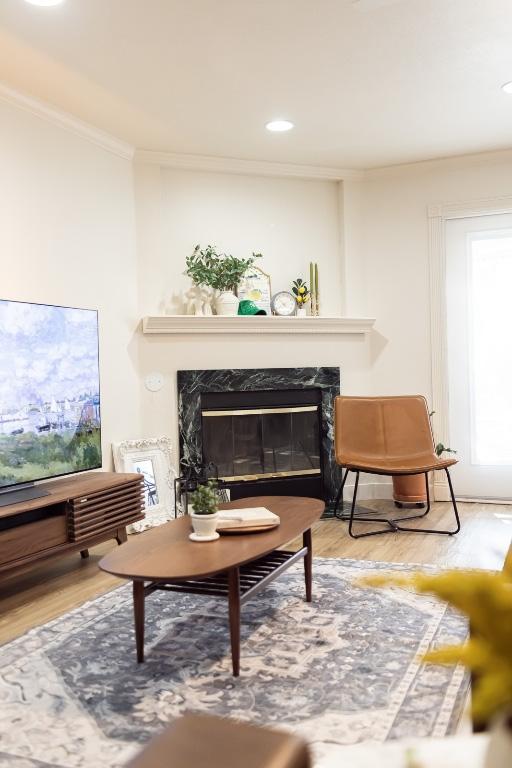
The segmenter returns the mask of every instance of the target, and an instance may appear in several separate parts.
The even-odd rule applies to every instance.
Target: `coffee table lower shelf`
[[[144,608],[145,598],[157,590],[195,594],[228,599],[233,675],[238,676],[240,672],[240,609],[242,605],[265,587],[299,559],[304,558],[306,601],[312,602],[312,564],[311,529],[303,532],[303,546],[299,551],[276,550],[246,564],[209,576],[177,581],[162,581],[146,583],[141,580],[133,580],[133,591],[137,657],[139,663],[144,662]]]

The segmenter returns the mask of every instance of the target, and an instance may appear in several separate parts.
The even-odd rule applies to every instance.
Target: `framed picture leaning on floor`
[[[172,446],[170,438],[163,436],[162,437],[123,441],[112,445],[115,472],[137,473],[142,475],[143,481],[145,519],[135,523],[128,528],[128,532],[139,532],[148,528],[157,526],[170,520],[174,515],[173,485],[176,474],[174,467]]]

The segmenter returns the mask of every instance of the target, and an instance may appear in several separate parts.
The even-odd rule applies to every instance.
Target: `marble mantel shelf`
[[[143,317],[142,325],[144,334],[224,334],[228,333],[237,334],[334,334],[365,334],[371,331],[375,322],[375,318],[329,317],[301,317],[255,316],[248,317],[240,316],[199,316],[177,315],[162,315]]]

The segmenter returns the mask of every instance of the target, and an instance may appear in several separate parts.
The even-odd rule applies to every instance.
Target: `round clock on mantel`
[[[296,303],[294,296],[290,292],[282,291],[274,295],[271,300],[271,306],[273,313],[279,316],[291,316],[295,313]]]

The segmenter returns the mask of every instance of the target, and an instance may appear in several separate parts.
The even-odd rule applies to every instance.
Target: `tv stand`
[[[114,538],[120,544],[126,541],[126,526],[144,518],[143,477],[139,474],[128,474],[105,472],[94,472],[79,476],[68,477],[34,487],[44,491],[45,495],[0,507],[0,573],[31,564],[37,561],[76,551],[86,559],[89,547]]]

